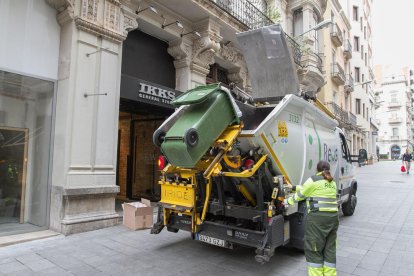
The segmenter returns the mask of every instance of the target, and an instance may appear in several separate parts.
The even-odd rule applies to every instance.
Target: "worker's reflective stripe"
[[[317,203],[312,203],[312,201],[309,205],[309,209],[308,212],[313,211],[324,211],[333,212],[337,212],[338,210],[337,204],[332,204],[334,203],[329,204]]]
[[[316,208],[337,208],[337,205],[335,204],[329,203],[331,204],[327,203],[317,203],[312,205]]]
[[[314,263],[308,262],[307,261],[307,265],[310,267],[319,268],[323,267],[323,264]]]
[[[298,198],[304,199],[306,197],[299,191],[297,191],[296,196],[297,194]]]
[[[323,266],[324,264],[324,266],[332,268],[336,268],[336,264],[334,263],[324,262]]]
[[[316,201],[316,202],[320,201],[329,202],[333,202],[337,203],[337,199],[335,198],[319,197],[311,197],[307,200],[312,201]]]
[[[312,181],[315,182],[322,180],[324,180],[324,177],[321,175],[315,175],[311,177]]]
[[[336,268],[335,267],[333,268],[326,266],[325,267],[324,265],[322,274],[319,275],[328,276],[336,276],[337,274]]]

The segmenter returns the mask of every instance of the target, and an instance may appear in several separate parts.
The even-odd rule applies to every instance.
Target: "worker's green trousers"
[[[304,249],[308,267],[308,272],[309,276],[331,276],[336,275],[336,249],[337,231],[339,224],[338,212],[323,212],[319,211],[317,212],[312,212],[308,213],[305,226]]]

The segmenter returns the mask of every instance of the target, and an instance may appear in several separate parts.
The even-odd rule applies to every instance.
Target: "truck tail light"
[[[255,163],[254,160],[250,159],[246,159],[244,162],[244,165],[245,169],[249,169],[252,168]]]
[[[158,165],[160,170],[163,170],[167,164],[168,163],[165,156],[161,155],[158,158]]]

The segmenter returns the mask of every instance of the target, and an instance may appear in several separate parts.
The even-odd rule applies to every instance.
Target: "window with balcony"
[[[359,11],[357,6],[353,6],[353,19],[354,21],[358,21],[359,15]]]
[[[353,44],[354,50],[358,52],[360,49],[359,37],[355,36],[354,37],[354,46]]]
[[[357,99],[356,98],[355,103],[356,114],[359,115],[361,114],[361,99]]]

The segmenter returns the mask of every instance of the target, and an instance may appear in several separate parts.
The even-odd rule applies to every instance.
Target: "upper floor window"
[[[361,114],[361,99],[356,99],[355,104],[356,114]]]
[[[358,51],[360,50],[359,47],[360,49],[359,45],[360,47],[359,38],[360,37],[354,36],[354,46],[353,44],[354,51]]]
[[[354,76],[355,82],[360,82],[360,68],[358,67],[353,68],[355,69],[355,74]]]
[[[353,19],[354,21],[358,21],[359,15],[358,7],[357,6],[353,6]]]
[[[392,128],[392,132],[393,136],[398,136],[399,134],[399,129],[397,128]]]
[[[303,33],[303,14],[302,9],[298,9],[293,12],[293,36],[297,36]]]
[[[365,104],[363,104],[363,108],[362,109],[363,113],[363,117],[364,119],[366,114],[365,111]]]
[[[215,64],[214,64],[210,66],[210,71],[206,79],[208,84],[209,83],[215,83],[220,82],[223,84],[228,85],[229,83],[228,76],[227,78],[228,72],[225,68],[220,67],[216,62]]]

